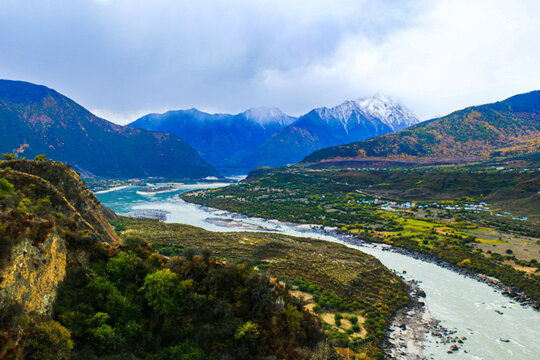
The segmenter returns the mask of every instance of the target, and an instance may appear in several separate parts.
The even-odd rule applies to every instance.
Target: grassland
[[[333,345],[345,352],[352,351],[368,358],[381,358],[380,343],[389,320],[396,310],[408,303],[407,288],[400,278],[388,270],[376,259],[369,255],[342,245],[314,239],[298,238],[272,233],[224,233],[210,232],[193,226],[178,224],[166,224],[158,221],[121,218],[114,223],[122,238],[139,237],[146,239],[161,253],[169,256],[180,255],[194,248],[211,250],[215,258],[223,261],[236,263],[247,261],[261,271],[286,283],[295,295],[304,297],[304,306],[322,319],[324,328],[332,340]],[[343,318],[336,321],[336,315]]]

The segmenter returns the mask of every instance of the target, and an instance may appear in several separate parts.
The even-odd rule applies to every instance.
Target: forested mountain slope
[[[218,175],[217,171],[200,157],[194,149],[174,135],[147,131],[118,125],[97,117],[81,106],[70,99],[47,87],[19,81],[0,80],[0,153],[16,153],[21,157],[32,158],[39,154],[44,154],[49,158],[71,164],[77,171],[89,176],[120,177],[124,178],[158,176],[170,178],[199,178]]]

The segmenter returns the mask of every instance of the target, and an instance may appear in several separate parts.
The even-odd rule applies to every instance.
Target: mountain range
[[[259,166],[279,166],[300,161],[304,157],[314,151],[325,147],[357,141],[400,130],[420,122],[410,110],[379,91],[375,96],[346,102],[331,108],[323,107],[314,109],[299,118],[292,117],[275,108],[253,108],[237,115],[204,113],[196,109],[172,111],[161,114],[148,114],[128,125],[148,130],[172,133],[182,138],[199,151],[202,157],[224,173],[243,173]]]
[[[221,171],[229,174],[242,173],[248,170],[243,164],[245,155],[251,152],[267,138],[276,132],[294,122],[296,118],[290,116],[275,108],[260,107],[250,109],[237,115],[221,114],[210,114],[195,109],[172,111],[161,114],[147,114],[128,125],[133,127],[148,130],[175,134],[185,140],[200,153],[204,159],[215,166]]]
[[[343,102],[337,106],[316,108],[297,118],[290,116],[275,108],[253,108],[238,114],[208,114],[196,109],[172,111],[162,114],[149,114],[126,126],[117,125],[96,116],[72,100],[47,87],[20,81],[0,80],[0,153],[17,153],[21,157],[31,158],[39,154],[69,164],[84,176],[119,178],[163,177],[170,179],[196,179],[223,174],[241,174],[261,166],[278,166],[299,162],[325,165],[352,162],[391,163],[454,163],[518,157],[540,152],[540,90],[518,95],[495,103],[469,107],[439,118],[420,123],[417,117],[401,104],[380,92],[372,97]]]
[[[47,87],[20,81],[0,80],[0,153],[16,153],[20,156],[31,158],[41,153],[49,158],[71,164],[73,168],[87,176],[118,177],[125,178],[159,176],[170,178],[201,178],[209,176],[219,176],[218,171],[200,157],[196,150],[175,135],[155,132],[117,125],[95,116],[87,110],[72,100]]]
[[[267,139],[243,160],[251,168],[262,166],[279,166],[289,163],[296,163],[312,152],[322,148],[358,141],[397,131],[418,123],[418,117],[405,107],[385,94],[378,92],[375,96],[346,102],[331,108],[323,107],[312,110],[299,118],[292,124],[284,128]]]
[[[450,162],[476,161],[497,158],[519,156],[540,151],[540,90],[514,96],[499,102],[466,108],[437,119],[430,120],[395,133],[388,134],[364,141],[321,149],[304,158],[303,163],[328,163],[374,160],[410,161],[415,162],[429,161]]]

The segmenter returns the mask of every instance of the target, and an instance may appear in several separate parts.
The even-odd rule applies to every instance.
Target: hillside
[[[208,251],[202,250],[200,256],[185,251],[182,257],[167,258],[156,253],[141,238],[125,237],[121,242],[104,217],[104,209],[84,186],[78,175],[65,164],[42,161],[19,161],[0,162],[0,342],[0,359],[84,359],[111,358],[194,359],[226,358],[246,359],[275,357],[281,359],[307,359],[313,356],[332,356],[332,349],[322,346],[325,337],[318,319],[302,308],[302,303],[291,295],[283,285],[260,274],[246,263],[237,265],[213,260]]]
[[[540,151],[540,91],[517,95],[500,102],[466,108],[437,119],[425,122],[393,134],[388,134],[364,141],[319,150],[304,158],[303,163],[323,163],[371,160],[375,161],[380,160],[404,162],[430,161],[455,162],[482,160],[499,157],[516,156]]]
[[[70,264],[84,262],[88,259],[84,250],[99,241],[116,245],[120,240],[109,224],[103,213],[103,208],[92,193],[87,190],[77,174],[66,165],[59,163],[28,161],[0,162],[0,295],[0,306],[5,307],[11,301],[16,301],[25,311],[46,314],[52,313],[52,307],[59,285],[62,281]]]
[[[344,354],[353,351],[362,359],[378,359],[381,348],[381,343],[388,321],[395,312],[407,302],[407,288],[397,275],[388,270],[375,258],[362,252],[343,245],[322,240],[293,237],[275,233],[249,232],[236,233],[207,231],[197,227],[181,224],[168,224],[153,220],[132,219],[120,217],[114,223],[116,228],[121,228],[120,237],[140,236],[145,238],[162,253],[170,256],[202,247],[212,251],[216,258],[231,262],[247,261],[272,278],[278,278],[287,284],[293,296],[303,299],[304,307],[320,318],[332,345],[339,347]],[[336,314],[343,316],[342,322],[335,322]]]
[[[46,87],[19,81],[0,80],[0,153],[16,153],[21,157],[32,158],[39,154],[45,154],[48,158],[67,163],[86,176],[121,177],[127,178],[157,176],[169,178],[199,178],[218,175],[217,171],[200,157],[195,150],[179,138],[173,135],[146,131],[117,125],[95,116],[78,104],[55,91]]]
[[[247,156],[245,161],[252,168],[263,166],[279,166],[300,161],[308,154],[322,148],[368,139],[377,136],[401,130],[418,123],[419,119],[405,107],[386,95],[380,92],[372,97],[345,102],[332,108],[317,108],[302,116],[294,123],[274,134]]]
[[[224,114],[209,114],[196,109],[172,111],[161,114],[148,114],[132,122],[129,126],[146,130],[164,132],[174,134],[183,139],[198,151],[204,159],[213,165],[220,171],[227,174],[235,174],[244,173],[250,170],[243,165],[243,158],[267,138],[284,127],[293,122],[296,118],[286,115],[277,108],[251,108],[243,113],[234,115]]]

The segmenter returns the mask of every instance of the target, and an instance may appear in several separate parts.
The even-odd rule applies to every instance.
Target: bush
[[[2,157],[3,160],[15,160],[19,157],[15,154],[9,153],[3,153],[1,157]]]
[[[25,358],[38,360],[59,359],[66,359],[70,358],[71,351],[73,348],[73,344],[70,331],[54,320],[50,320],[37,325],[32,329],[29,337],[26,342],[25,351],[27,355]]]
[[[200,253],[203,258],[205,262],[208,262],[212,255],[212,251],[211,250],[207,248],[203,248]]]
[[[198,254],[198,250],[194,248],[186,248],[183,254],[185,258],[189,261],[191,261],[192,260],[194,256]]]
[[[122,240],[122,245],[126,247],[127,249],[134,250],[146,244],[146,242],[142,239],[136,236],[129,236],[123,239]],[[120,231],[125,230],[125,226],[122,224],[120,224],[114,227],[116,231]],[[123,227],[123,229],[121,230],[117,228],[119,227]]]
[[[251,340],[259,337],[259,333],[258,326],[257,324],[251,321],[247,321],[247,322],[239,326],[236,331],[234,336],[236,340],[247,339]]]
[[[163,359],[180,360],[202,360],[206,359],[205,354],[194,342],[188,340],[177,345],[169,348],[167,352],[167,355],[163,357]]]
[[[349,321],[350,321],[352,325],[357,324],[358,320],[357,316],[353,316],[355,315],[349,317]]]
[[[4,178],[1,178],[0,181],[0,194],[12,194],[14,191],[14,187],[9,181]]]

